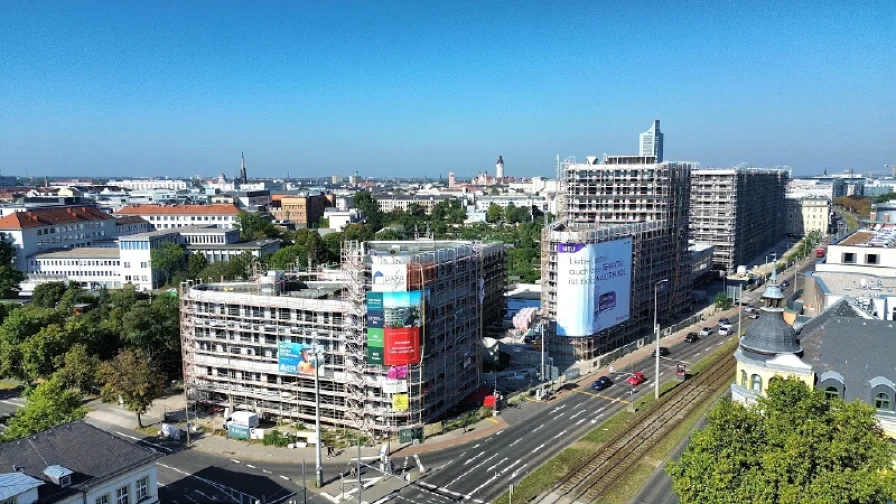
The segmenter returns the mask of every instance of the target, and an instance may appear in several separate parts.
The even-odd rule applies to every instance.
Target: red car
[[[636,372],[627,378],[627,382],[632,386],[636,386],[646,381],[646,377],[640,372]]]

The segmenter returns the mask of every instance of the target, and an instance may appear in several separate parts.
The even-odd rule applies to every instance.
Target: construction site
[[[700,169],[692,171],[691,184],[690,232],[692,241],[714,245],[713,267],[719,271],[731,273],[780,241],[785,234],[786,208],[785,192],[789,177],[788,170],[779,169],[746,168],[726,169]]]
[[[419,240],[390,242],[347,242],[343,244],[341,269],[297,272],[271,271],[244,282],[204,283],[185,282],[181,289],[181,329],[185,382],[189,399],[234,411],[252,411],[267,419],[313,423],[319,398],[321,421],[324,425],[355,429],[377,436],[391,435],[402,429],[415,429],[439,418],[471,396],[478,386],[479,345],[484,325],[503,315],[504,245],[467,242]]]
[[[548,347],[554,362],[563,365],[597,359],[652,333],[655,301],[660,324],[688,312],[691,301],[691,268],[688,250],[688,211],[691,184],[690,173],[695,164],[687,162],[656,162],[653,156],[605,156],[601,159],[589,156],[583,164],[570,157],[559,166],[563,198],[558,207],[563,209],[558,220],[543,231],[542,248],[542,314],[550,323],[545,327]],[[593,325],[594,333],[570,334],[558,329],[558,294],[569,287],[561,281],[564,274],[564,253],[573,247],[582,254],[593,244],[596,256],[588,261],[598,261],[604,258],[599,244],[630,239],[630,284],[628,293],[630,310],[626,318],[609,327],[599,322]],[[608,305],[601,297],[593,320],[598,321]],[[655,295],[655,286],[663,280],[662,289]],[[621,294],[614,291],[614,304]],[[594,304],[595,300],[581,300],[586,304]],[[616,248],[617,253],[626,254],[625,250]],[[594,296],[605,296],[597,291]]]

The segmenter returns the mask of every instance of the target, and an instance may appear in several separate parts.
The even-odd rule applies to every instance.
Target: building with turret
[[[495,177],[498,179],[504,178],[504,162],[502,156],[499,155],[499,157],[496,163],[496,173]]]

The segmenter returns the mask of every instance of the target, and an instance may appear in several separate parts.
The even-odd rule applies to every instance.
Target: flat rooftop
[[[203,291],[236,294],[265,295],[280,297],[326,300],[341,300],[345,284],[338,282],[312,281],[308,282],[296,280],[287,277],[279,283],[280,291],[263,289],[265,283],[259,282],[240,282],[206,283],[195,285],[193,289]]]
[[[835,272],[824,272],[816,271],[812,273],[812,278],[820,280],[826,292],[835,295],[854,297],[852,298],[887,296],[896,296],[896,278],[890,277],[878,277],[866,274]]]
[[[896,248],[896,228],[887,228],[878,231],[866,230],[857,231],[835,245],[858,246],[862,246],[882,248]]]
[[[252,250],[264,247],[271,244],[281,241],[277,239],[266,239],[253,241],[228,244],[197,244],[187,245],[187,250]]]
[[[48,252],[37,254],[33,257],[36,259],[119,259],[120,255],[120,250],[116,247],[82,247],[72,249]]]

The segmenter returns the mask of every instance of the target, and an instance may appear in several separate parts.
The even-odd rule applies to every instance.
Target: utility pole
[[[541,355],[540,382],[539,393],[538,400],[541,400],[544,394],[545,370],[545,354],[544,331],[544,319],[542,318],[539,326],[540,332],[541,346],[540,344]]]
[[[738,305],[738,339],[742,334],[742,304],[743,306],[742,296],[743,284],[739,284]]]
[[[656,343],[655,354],[655,399],[658,399],[660,394],[660,347],[660,327],[658,321],[658,296],[660,287],[668,283],[668,279],[663,279],[655,283],[654,326]]]
[[[315,380],[315,401],[316,405],[315,418],[316,444],[315,452],[316,464],[316,487],[320,489],[323,485],[323,478],[322,455],[321,451],[322,447],[320,404],[319,369],[322,359],[321,360],[322,353],[321,349],[318,345],[314,345],[314,350],[315,366],[314,364]]]
[[[360,437],[357,440],[357,471],[358,485],[357,504],[362,504],[363,481],[361,475],[361,450]]]

